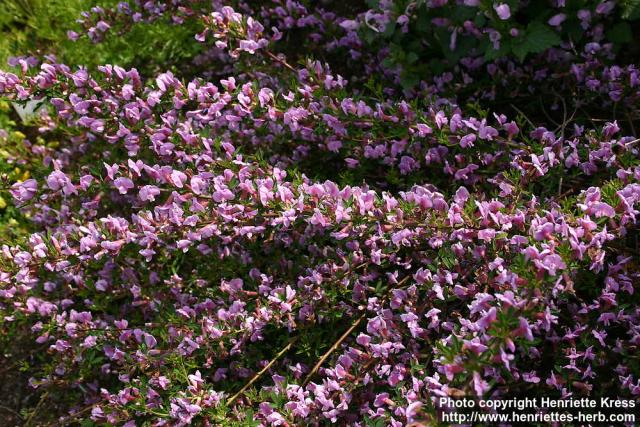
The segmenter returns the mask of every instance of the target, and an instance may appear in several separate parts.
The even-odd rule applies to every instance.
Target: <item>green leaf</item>
[[[386,25],[384,30],[382,33],[383,37],[388,38],[392,37],[396,32],[396,24],[393,22],[391,22]]]
[[[521,43],[514,43],[512,47],[512,51],[521,62],[529,53],[539,53],[544,51],[549,48],[561,43],[561,40],[557,33],[545,24],[539,22],[535,22],[530,24],[523,38]]]
[[[622,12],[622,18],[624,19],[633,20],[640,19],[640,0],[625,0],[621,2]]]
[[[484,14],[477,14],[474,20],[474,24],[479,28],[483,28],[486,23],[487,18],[486,18]]]
[[[503,57],[507,55],[511,49],[511,45],[508,40],[502,41],[499,49],[494,49],[491,43],[487,43],[484,58],[487,61],[492,61],[499,58]]]
[[[406,56],[406,61],[408,64],[412,64],[418,61],[419,57],[418,56],[415,52],[411,52],[411,50]]]
[[[539,53],[551,47],[561,43],[561,39],[556,32],[549,27],[541,23],[534,23],[529,26],[527,33],[527,43],[529,46],[531,52]]]
[[[633,40],[633,36],[631,27],[628,23],[624,22],[619,22],[605,33],[608,40],[615,43],[628,43]]]
[[[418,32],[423,33],[427,33],[431,27],[431,23],[428,15],[425,8],[421,8],[418,12],[418,16],[415,22],[415,28]]]

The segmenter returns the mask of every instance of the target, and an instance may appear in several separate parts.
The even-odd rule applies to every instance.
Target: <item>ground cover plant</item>
[[[8,2],[0,24],[10,37],[0,48],[9,61],[0,72],[0,108],[2,243],[0,254],[0,343],[6,368],[0,371],[17,396],[0,413],[17,425],[122,425],[129,426],[238,425],[436,425],[436,397],[504,398],[521,396],[638,398],[640,391],[639,231],[640,175],[638,35],[640,2],[573,0],[491,2],[482,0],[262,1],[176,0],[84,3],[23,1]],[[46,26],[42,17],[56,17],[58,24]]]

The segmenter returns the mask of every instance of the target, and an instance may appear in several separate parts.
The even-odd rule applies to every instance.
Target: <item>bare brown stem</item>
[[[235,394],[228,399],[226,403],[230,405],[239,397],[254,383],[281,357],[289,350],[298,339],[299,337],[297,336],[290,339],[288,343],[268,364],[261,370],[257,373]]]
[[[341,344],[365,318],[367,314],[365,310],[352,324],[343,334],[323,355],[314,366],[305,379],[302,384],[303,387],[306,386],[325,361]]]

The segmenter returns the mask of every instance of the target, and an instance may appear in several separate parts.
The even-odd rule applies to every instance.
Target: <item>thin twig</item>
[[[18,361],[0,369],[0,374],[2,374],[7,371],[11,370],[17,366],[18,365]]]
[[[314,366],[305,379],[302,384],[302,387],[306,386],[314,375],[326,360],[342,343],[358,326],[367,315],[367,311],[364,311],[361,316],[357,318],[347,330],[343,334],[323,355]],[[413,276],[407,275],[393,286],[388,287],[383,298],[384,301],[392,290],[398,288]]]
[[[233,402],[240,396],[254,383],[284,354],[292,347],[294,343],[298,340],[299,336],[297,336],[290,339],[288,343],[268,364],[261,370],[252,377],[250,381],[243,386],[239,391],[228,399],[226,403],[229,405]]]
[[[562,104],[563,108],[563,121],[560,126],[556,128],[556,132],[561,129],[561,136],[564,137],[564,133],[567,123],[568,125],[567,114],[567,106],[565,100],[563,99],[565,98],[560,95],[554,90],[554,94],[559,98]]]
[[[549,114],[544,107],[544,106],[541,96],[539,99],[539,104],[541,108],[542,111],[547,119],[552,123],[558,127],[562,126],[554,120]]]
[[[338,348],[341,344],[353,331],[362,321],[366,316],[367,312],[365,310],[361,316],[356,319],[352,324],[343,334],[323,355],[314,366],[305,379],[302,384],[303,387],[307,385],[313,376],[319,369],[327,358]]]
[[[297,71],[294,67],[287,63],[287,61],[280,58],[271,52],[269,51],[265,51],[265,52],[267,55],[268,56],[286,67],[292,71],[297,72]]]
[[[48,396],[49,392],[50,391],[45,391],[47,392],[43,393],[39,400],[39,401],[36,406],[25,421],[24,426],[27,427],[29,426],[33,418],[39,410],[42,405]]]
[[[75,412],[68,417],[62,418],[59,419],[57,423],[52,425],[63,427],[63,426],[67,426],[71,424],[71,421],[75,421],[81,415],[93,409],[96,405],[95,403],[92,403]]]
[[[525,113],[513,104],[510,104],[511,107],[515,110],[529,123],[532,128],[536,128],[536,127],[533,123],[525,114]]]
[[[13,414],[22,420],[23,418],[18,412],[11,408],[6,406],[0,405],[0,410],[4,410]]]
[[[635,137],[637,137],[637,135],[635,127],[633,123],[633,121],[630,114],[627,112],[626,116],[629,124],[632,131],[632,135]]]
[[[561,176],[559,181],[558,188],[558,196],[559,198],[562,193],[563,177]]]
[[[640,138],[636,139],[632,141],[628,142],[624,144],[626,146],[624,147],[629,147],[636,144],[636,143],[640,142]]]

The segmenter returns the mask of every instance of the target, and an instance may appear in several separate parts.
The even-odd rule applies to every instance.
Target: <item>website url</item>
[[[578,413],[574,414],[553,412],[543,413],[520,413],[516,412],[506,413],[486,413],[473,411],[469,413],[459,413],[455,412],[447,413],[442,413],[442,422],[455,424],[466,423],[540,423],[566,422],[589,423],[635,423],[636,419],[635,414],[612,414],[599,412],[589,413]]]

